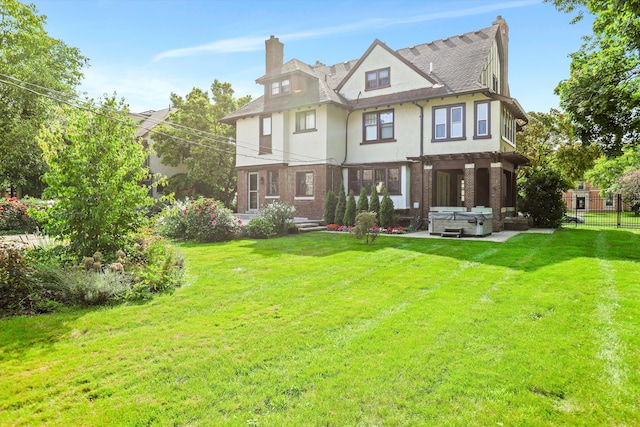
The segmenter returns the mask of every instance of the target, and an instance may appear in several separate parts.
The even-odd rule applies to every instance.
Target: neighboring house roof
[[[499,26],[494,24],[490,27],[394,51],[376,39],[361,58],[344,62],[329,66],[319,63],[311,66],[296,59],[291,60],[256,80],[260,84],[272,79],[301,71],[316,78],[319,83],[318,99],[313,103],[334,103],[349,109],[373,107],[398,102],[409,102],[451,95],[484,91],[490,96],[496,95],[492,90],[480,83],[480,78],[494,41],[500,37]],[[346,99],[337,92],[372,50],[376,46],[381,46],[434,84],[433,87],[356,100]],[[260,97],[223,118],[223,122],[232,123],[239,118],[269,112],[265,110],[264,97]],[[526,119],[526,114],[515,99],[505,96],[493,97],[506,102],[517,117]]]
[[[172,109],[166,108],[167,109],[155,110],[150,110],[140,113],[132,113],[128,114],[138,123],[138,128],[136,131],[136,137],[146,137],[153,128],[167,120]]]

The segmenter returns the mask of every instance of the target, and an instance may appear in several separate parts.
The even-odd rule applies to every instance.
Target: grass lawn
[[[0,425],[102,426],[478,426],[637,425],[640,421],[640,233],[629,231],[568,228],[550,235],[522,234],[504,243],[380,236],[373,245],[365,245],[347,234],[314,233],[263,241],[245,240],[219,244],[181,246],[188,268],[189,285],[147,303],[0,320]]]

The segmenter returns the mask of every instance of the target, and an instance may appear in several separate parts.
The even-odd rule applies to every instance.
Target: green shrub
[[[326,196],[324,206],[324,219],[326,224],[331,224],[335,223],[335,219],[336,207],[338,202],[334,192],[331,190],[329,190]]]
[[[251,220],[247,225],[245,230],[248,237],[256,239],[267,239],[275,237],[277,235],[274,224],[270,221],[265,218],[260,217]]]
[[[376,213],[363,211],[356,216],[354,232],[357,239],[361,239],[365,238],[367,244],[374,242],[378,234],[379,228],[376,224]]]
[[[294,223],[294,219],[295,207],[283,202],[274,201],[261,209],[260,214],[262,218],[268,221],[272,224],[277,235],[282,236],[287,234],[288,230]]]
[[[368,196],[367,196],[365,187],[363,186],[361,189],[360,195],[357,204],[356,210],[358,214],[361,212],[368,212],[369,210]]]
[[[343,222],[343,225],[350,226],[355,226],[356,211],[357,205],[356,206],[355,196],[353,190],[350,190],[346,205]]]
[[[556,228],[561,225],[566,210],[566,206],[562,197],[562,192],[568,189],[571,185],[561,173],[553,169],[537,167],[539,168],[527,168],[523,176],[519,181],[520,190],[518,204],[520,211],[533,219],[533,223],[535,227],[543,227]]]
[[[369,205],[369,212],[373,212],[377,214],[376,219],[377,224],[380,225],[380,200],[378,195],[377,188],[374,184],[372,187],[371,193],[371,197]]]
[[[394,205],[385,187],[382,200],[380,204],[380,209],[379,218],[380,226],[383,228],[393,227],[395,218],[394,217]]]
[[[232,240],[240,230],[240,221],[234,217],[231,211],[223,206],[220,202],[206,198],[199,198],[195,200],[180,202],[176,202],[170,207],[164,210],[157,220],[157,229],[164,236],[183,240],[201,242],[214,242]]]
[[[340,191],[338,197],[334,218],[336,224],[340,225],[344,225],[344,216],[346,209],[346,196],[343,183],[340,183]]]

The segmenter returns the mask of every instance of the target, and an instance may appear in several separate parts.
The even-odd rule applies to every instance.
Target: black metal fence
[[[584,191],[586,192],[565,193],[563,199],[567,207],[567,213],[565,218],[565,222],[578,227],[590,226],[605,227],[628,228],[640,228],[640,216],[636,215],[624,202],[620,194],[602,197],[598,191]]]

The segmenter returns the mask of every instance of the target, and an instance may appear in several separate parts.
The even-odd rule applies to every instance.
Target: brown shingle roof
[[[362,108],[398,102],[425,99],[433,97],[487,90],[488,88],[480,84],[480,77],[493,43],[498,35],[498,24],[490,27],[394,51],[389,50],[405,60],[420,72],[438,83],[434,88],[428,88],[378,97],[357,100],[349,100],[336,93],[341,84],[367,53],[363,57],[329,66],[319,63],[312,67],[296,59],[292,59],[277,69],[259,78],[257,82],[262,83],[274,77],[299,72],[316,77],[319,83],[319,91],[317,103],[335,103],[348,108]],[[260,97],[222,119],[225,123],[233,123],[237,118],[264,113],[264,97]],[[376,39],[367,52],[377,43],[384,45]]]

